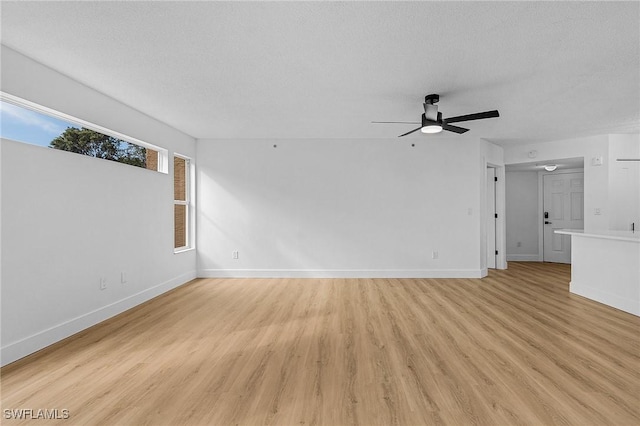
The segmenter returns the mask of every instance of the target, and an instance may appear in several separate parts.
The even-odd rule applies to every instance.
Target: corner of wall
[[[106,294],[99,300],[91,296],[72,300],[67,311],[56,309],[55,303],[41,297],[48,305],[34,309],[35,315],[23,309],[16,303],[11,313],[2,310],[3,336],[2,363],[9,362],[131,307],[195,277],[197,265],[194,251],[174,255],[172,248],[173,231],[172,218],[173,182],[167,176],[139,170],[124,170],[129,167],[116,163],[10,141],[11,145],[1,142],[2,157],[0,205],[4,211],[0,218],[0,225],[3,229],[0,246],[14,248],[3,253],[1,269],[3,307],[13,300],[27,303],[22,295],[50,290],[49,282],[58,271],[41,265],[37,270],[29,270],[29,283],[23,275],[34,255],[53,261],[54,255],[73,249],[81,255],[95,249],[111,256],[94,256],[85,262],[83,274],[75,274],[73,279],[58,276],[58,284],[65,289],[56,288],[49,296],[69,299],[79,297],[77,291],[92,287],[93,276],[116,275],[122,270],[106,264],[123,255],[123,248],[137,251],[125,259],[128,263],[145,266],[139,287]],[[99,92],[7,47],[1,45],[2,90],[9,94],[148,143],[189,156],[195,156],[196,140],[183,132]],[[47,220],[37,220],[43,215],[53,213],[66,217],[54,204],[78,199],[78,192],[84,196],[77,206],[86,210],[85,218],[97,213],[104,215],[115,212],[117,217],[126,217],[118,225],[126,223],[144,223],[141,233],[133,233],[130,242],[140,243],[141,247],[134,250],[133,245],[123,244],[117,231],[111,232],[109,226],[95,227],[102,240],[96,240],[95,233],[71,233],[87,245],[72,244],[70,239],[48,237],[29,228],[29,237],[40,245],[35,255],[24,233],[6,232],[12,228],[27,229],[20,221],[48,226]],[[47,209],[30,209],[20,212],[17,206],[32,205],[23,200],[39,199],[45,196],[57,199],[47,204]],[[128,192],[116,190],[117,179],[138,185],[142,189]],[[107,193],[123,198],[118,202],[102,203],[93,199]],[[84,180],[101,186],[100,191],[87,191]],[[49,175],[56,176],[56,183],[46,179]],[[82,173],[87,179],[78,179],[76,173]],[[30,166],[20,168],[20,160]],[[66,229],[57,222],[58,230]],[[142,193],[147,203],[141,202]],[[3,226],[10,220],[12,226]],[[59,246],[62,240],[67,247]]]
[[[77,333],[115,316],[187,283],[196,278],[196,270],[179,275],[166,281],[87,313],[55,325],[49,328],[5,345],[0,348],[0,365],[4,366],[45,348]]]

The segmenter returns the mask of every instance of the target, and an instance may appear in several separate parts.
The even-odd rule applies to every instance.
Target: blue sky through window
[[[9,103],[0,100],[0,137],[47,147],[52,140],[64,132],[67,127],[74,127],[79,128],[80,126]]]

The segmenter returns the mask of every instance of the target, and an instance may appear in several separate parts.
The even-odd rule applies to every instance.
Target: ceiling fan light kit
[[[451,123],[498,117],[500,113],[496,110],[488,111],[443,119],[442,113],[438,112],[438,108],[436,104],[439,100],[439,94],[430,94],[425,97],[424,108],[424,112],[421,123],[405,122],[381,122],[373,121],[372,123],[383,124],[391,123],[396,124],[422,124],[417,128],[398,136],[399,137],[406,136],[419,130],[423,133],[430,134],[439,133],[444,130],[460,134],[466,133],[469,129],[451,125]]]
[[[424,126],[420,129],[422,133],[432,134],[442,132],[443,129],[441,125],[435,124],[431,124],[429,125]]]

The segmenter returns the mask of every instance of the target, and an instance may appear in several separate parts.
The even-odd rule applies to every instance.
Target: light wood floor
[[[252,425],[377,425],[484,424],[495,425],[636,425],[640,424],[640,318],[568,293],[570,268],[563,264],[510,263],[509,271],[492,271],[486,279],[204,279],[195,281],[2,370],[2,409],[27,408],[69,409],[71,418],[61,424],[175,425],[179,424]],[[3,419],[4,424],[18,423]]]

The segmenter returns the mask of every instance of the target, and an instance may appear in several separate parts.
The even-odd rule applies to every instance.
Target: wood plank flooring
[[[143,425],[539,425],[640,425],[640,318],[568,293],[569,265],[510,262],[508,271],[493,271],[484,279],[200,279],[2,369],[2,409],[69,409],[70,419],[56,421],[60,424]],[[49,424],[55,421],[33,420],[33,424]],[[4,419],[3,424],[30,423]]]

